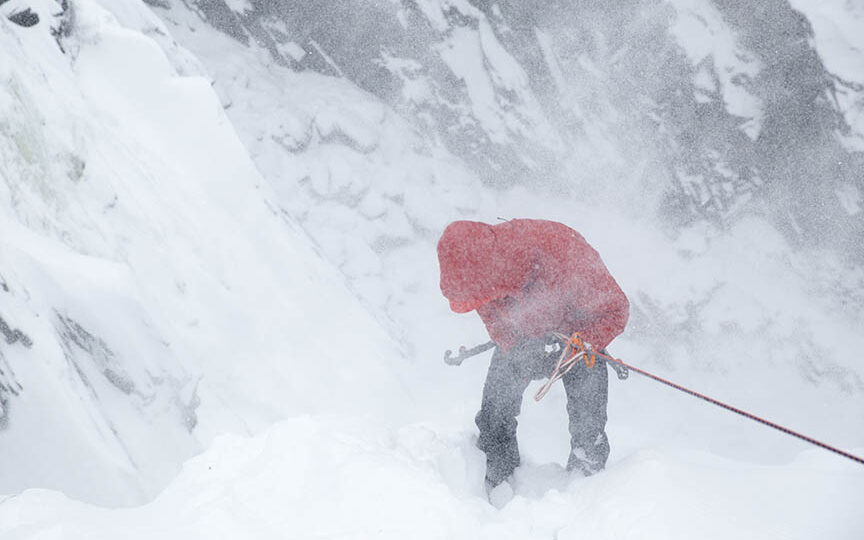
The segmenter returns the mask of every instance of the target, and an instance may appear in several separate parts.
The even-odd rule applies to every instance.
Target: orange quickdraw
[[[574,367],[579,359],[583,359],[587,368],[593,368],[596,363],[596,355],[591,348],[582,338],[578,332],[574,332],[569,338],[562,334],[555,334],[555,336],[563,342],[565,346],[552,373],[547,381],[538,391],[535,395],[535,400],[538,401],[544,397],[554,383],[562,378],[568,371]]]
[[[574,332],[567,340],[567,344],[571,349],[572,353],[571,358],[574,358],[580,354],[583,354],[586,367],[590,368],[594,368],[596,361],[596,357],[578,332]]]

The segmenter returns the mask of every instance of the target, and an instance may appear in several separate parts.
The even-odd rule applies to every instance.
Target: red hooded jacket
[[[468,221],[454,221],[445,230],[437,246],[441,273],[440,287],[454,312],[463,313],[476,309],[494,342],[507,351],[522,339],[541,337],[551,332],[559,332],[568,335],[577,330],[597,351],[604,348],[625,329],[629,313],[629,302],[618,285],[608,272],[599,255],[578,232],[560,223],[542,220],[516,219],[494,225]]]

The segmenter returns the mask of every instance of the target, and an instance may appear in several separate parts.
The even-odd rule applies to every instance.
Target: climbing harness
[[[594,368],[598,360],[613,368],[620,379],[627,379],[630,370],[675,389],[683,392],[794,437],[863,465],[864,459],[857,456],[773,422],[680,385],[624,362],[611,356],[604,350],[597,352],[577,333],[568,336],[556,332],[552,335],[564,345],[555,367],[547,382],[536,393],[534,398],[537,402],[546,395],[553,384],[559,380],[580,361],[584,361],[588,369]],[[469,349],[460,347],[458,356],[452,358],[452,351],[445,352],[445,362],[451,365],[460,365],[464,360],[487,350],[496,345],[491,341]]]
[[[444,362],[449,365],[456,366],[461,365],[463,361],[495,347],[495,341],[490,341],[476,346],[469,349],[464,346],[460,346],[457,355],[453,357],[453,351],[448,349],[444,354]],[[578,333],[573,336],[574,341],[573,346],[577,347],[575,354],[587,348],[586,366],[593,367],[596,361],[596,355],[592,355],[590,344],[584,343]],[[562,369],[561,376],[572,368],[578,358],[573,358],[562,364],[562,361],[567,351],[562,351],[562,357],[558,360],[559,365],[555,369]],[[629,377],[627,368],[620,364],[610,363],[609,365],[616,373],[619,379],[623,380]],[[558,333],[551,334],[557,339],[566,343],[569,339],[565,335]],[[553,383],[562,377],[557,377]]]
[[[577,331],[569,337],[560,333],[551,334],[565,345],[550,377],[536,393],[534,397],[535,401],[539,401],[546,395],[553,384],[562,378],[582,359],[587,368],[591,369],[595,367],[598,357],[602,360],[611,358],[603,353],[595,352],[590,344],[585,341]],[[617,364],[609,364],[616,372],[619,379],[626,379],[629,374],[627,368],[620,369]]]

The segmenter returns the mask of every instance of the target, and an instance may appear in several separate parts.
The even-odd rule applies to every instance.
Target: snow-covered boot
[[[485,482],[485,486],[487,498],[490,504],[499,509],[503,508],[514,496],[514,491],[509,481],[504,481],[494,486],[488,479]]]
[[[571,472],[576,471],[581,472],[586,477],[593,475],[600,471],[604,468],[604,463],[590,457],[587,454],[582,448],[574,448],[569,455],[567,466],[567,471]]]

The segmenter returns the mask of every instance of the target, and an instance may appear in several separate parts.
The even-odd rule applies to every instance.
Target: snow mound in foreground
[[[306,416],[282,422],[253,438],[230,436],[220,438],[208,451],[187,463],[179,477],[154,502],[138,508],[106,510],[71,500],[55,492],[32,490],[0,502],[0,538],[366,538],[561,538],[664,538],[760,538],[809,539],[816,537],[851,540],[864,526],[864,516],[860,512],[864,469],[817,451],[804,452],[788,467],[746,465],[706,454],[642,451],[610,466],[608,470],[591,478],[569,478],[559,467],[525,465],[516,473],[516,496],[500,511],[488,504],[477,486],[481,485],[483,458],[466,433],[439,434],[430,426],[414,425],[395,430],[369,420]]]

